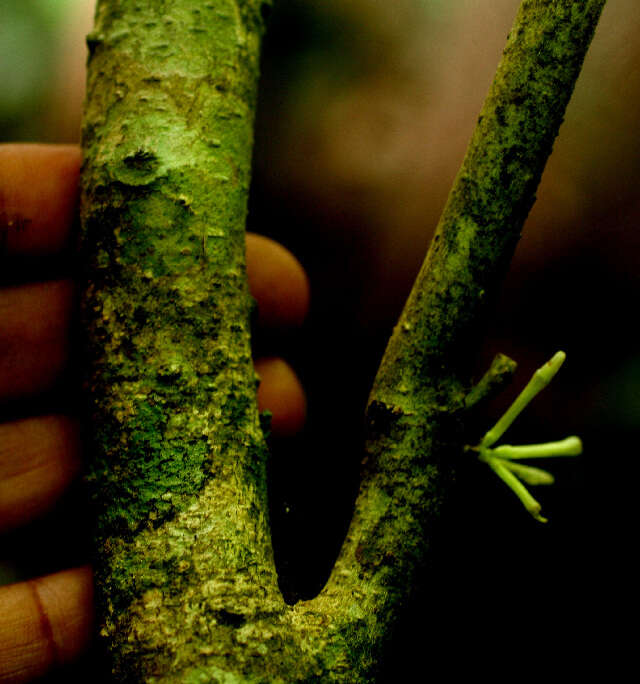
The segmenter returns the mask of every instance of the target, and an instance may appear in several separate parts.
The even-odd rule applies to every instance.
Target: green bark
[[[250,299],[245,276],[243,231],[249,180],[260,39],[268,3],[257,0],[100,0],[91,36],[82,182],[83,242],[88,273],[82,313],[86,330],[92,461],[88,478],[97,513],[96,564],[100,632],[115,682],[372,682],[379,656],[428,544],[430,526],[438,510],[448,463],[462,447],[468,393],[470,360],[480,343],[480,328],[487,305],[502,278],[528,212],[604,0],[524,0],[509,39],[504,56],[425,263],[385,354],[368,406],[367,464],[352,524],[328,584],[317,598],[287,607],[278,590],[267,519],[265,449],[255,398],[257,382],[251,363],[249,332]]]

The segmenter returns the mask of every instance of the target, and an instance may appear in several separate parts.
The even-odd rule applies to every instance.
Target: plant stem
[[[480,347],[488,306],[496,297],[527,216],[605,0],[524,0],[521,4],[499,66],[425,260],[388,345],[369,398],[367,413],[368,435],[364,476],[350,529],[330,580],[316,602],[341,615],[338,624],[348,625],[368,647],[362,649],[358,667],[365,673],[371,662],[367,654],[380,648],[397,614],[397,606],[407,600],[414,574],[424,558],[451,468],[464,444],[464,402],[474,358]],[[515,479],[507,470],[499,475]]]
[[[505,459],[528,459],[569,456],[574,456],[579,455],[582,451],[582,444],[579,438],[575,436],[571,436],[559,441],[539,444],[519,445],[514,446],[510,445],[501,445],[491,450],[493,455]]]
[[[243,227],[248,189],[260,37],[266,1],[255,0],[100,0],[89,46],[88,104],[85,115],[82,215],[87,283],[82,313],[87,334],[92,464],[88,475],[98,513],[96,572],[100,634],[110,656],[109,670],[121,682],[182,683],[369,682],[374,678],[379,655],[429,543],[429,529],[438,512],[446,470],[464,442],[462,418],[469,373],[486,308],[505,272],[605,0],[523,0],[503,58],[425,262],[384,356],[368,405],[367,465],[352,524],[327,587],[313,600],[287,607],[278,592],[267,521],[264,442],[259,426],[248,334],[250,302],[245,276]]]

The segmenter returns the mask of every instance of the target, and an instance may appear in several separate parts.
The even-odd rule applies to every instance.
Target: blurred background
[[[632,610],[636,594],[631,588],[640,408],[640,354],[635,323],[640,283],[640,193],[640,17],[636,0],[617,0],[607,5],[478,359],[478,377],[498,350],[520,362],[514,385],[487,409],[485,429],[500,415],[534,371],[559,348],[569,355],[561,373],[508,432],[510,443],[540,442],[580,434],[586,447],[582,458],[548,463],[558,480],[552,488],[534,491],[550,521],[546,527],[535,522],[490,471],[461,454],[456,479],[414,598],[401,625],[382,681],[427,680],[433,667],[444,666],[450,677],[471,666],[478,674],[504,673],[515,658],[528,673],[552,676],[603,666],[611,675],[631,641],[618,630],[618,611]],[[283,590],[290,600],[312,597],[323,585],[340,545],[357,489],[363,408],[384,346],[418,270],[498,62],[519,0],[323,0],[278,0],[265,43],[249,227],[279,240],[295,253],[311,276],[312,310],[304,328],[292,338],[256,340],[262,353],[282,352],[297,370],[309,392],[308,427],[299,438],[272,445],[271,494],[274,542]],[[78,142],[85,56],[84,36],[92,23],[92,0],[0,0],[0,141]],[[83,558],[86,548],[73,495],[48,519],[0,540],[0,580],[60,569]]]

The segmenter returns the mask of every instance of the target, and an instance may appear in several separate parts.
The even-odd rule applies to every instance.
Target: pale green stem
[[[516,362],[503,354],[497,354],[493,360],[490,367],[478,382],[469,392],[465,398],[465,405],[467,409],[475,408],[480,404],[497,395],[500,390],[511,380],[515,372],[517,366]]]
[[[522,445],[515,446],[511,445],[501,445],[492,449],[492,454],[497,457],[510,460],[519,459],[529,459],[568,456],[576,456],[582,454],[582,443],[579,437],[575,436],[571,436],[559,441],[540,444]]]
[[[548,485],[553,484],[554,478],[552,474],[544,470],[534,467],[512,462],[507,460],[501,460],[501,465],[514,473],[519,478],[530,485]]]
[[[500,460],[489,456],[486,461],[498,476],[513,490],[529,513],[537,520],[541,522],[548,522],[548,520],[540,515],[541,505],[532,496],[523,484],[519,481],[515,475],[506,468]]]
[[[566,358],[566,354],[559,350],[547,363],[536,371],[529,382],[507,410],[494,426],[485,435],[479,447],[490,447],[500,438],[518,416],[538,393],[547,386],[559,369]]]

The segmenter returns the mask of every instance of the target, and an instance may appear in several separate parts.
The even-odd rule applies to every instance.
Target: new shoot
[[[508,445],[493,446],[503,435],[517,417],[540,391],[549,384],[565,360],[566,354],[559,350],[550,360],[535,372],[527,385],[496,423],[484,436],[478,446],[468,448],[478,453],[478,458],[489,465],[492,469],[518,497],[526,509],[537,521],[545,522],[549,521],[540,514],[541,506],[523,484],[533,485],[552,484],[555,480],[550,473],[542,469],[517,462],[522,459],[531,459],[566,456],[576,456],[582,453],[582,443],[578,437],[572,436],[560,441],[518,446]]]

